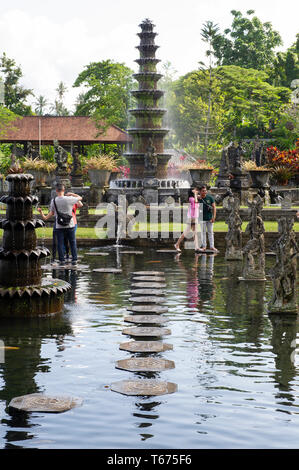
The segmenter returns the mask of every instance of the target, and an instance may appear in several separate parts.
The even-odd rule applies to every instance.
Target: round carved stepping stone
[[[140,276],[138,277],[133,277],[133,281],[147,281],[156,282],[160,282],[164,281],[165,283],[165,279],[164,277],[146,276]]]
[[[67,270],[65,269],[72,270],[81,270],[90,269],[89,265],[85,265],[81,264],[73,265],[70,263],[66,264],[66,263],[62,266],[61,266],[58,264],[47,264],[41,265],[42,270],[43,269],[54,270],[52,269],[59,270]]]
[[[159,250],[156,250],[157,253],[179,253],[178,250],[172,249],[163,249]]]
[[[145,379],[141,380],[125,380],[117,382],[111,384],[111,390],[125,395],[140,396],[152,396],[163,395],[176,392],[177,390],[177,384],[169,382],[162,382],[157,380],[151,379]]]
[[[122,334],[134,336],[162,336],[171,334],[171,330],[167,328],[155,327],[129,327],[131,328],[126,328],[122,330]]]
[[[150,371],[157,372],[175,368],[175,362],[169,360],[150,357],[142,358],[133,358],[135,357],[127,359],[116,361],[116,368],[133,372],[137,372],[139,371],[146,372]]]
[[[173,349],[173,345],[165,343],[158,341],[131,341],[129,342],[125,342],[120,344],[119,349],[131,352],[142,352],[147,353],[152,352],[156,353],[157,352],[162,352]]]
[[[265,252],[265,255],[268,256],[276,256],[276,253],[274,252]]]
[[[147,296],[139,296],[137,297],[130,297],[129,300],[130,302],[137,303],[156,303],[158,304],[164,302],[165,299],[163,297]]]
[[[85,254],[85,255],[100,256],[107,256],[110,254],[108,253],[91,252],[88,252],[86,253]]]
[[[156,324],[161,324],[165,323],[170,320],[169,319],[160,315],[129,315],[124,318],[124,321],[131,323],[143,323],[147,324],[151,323]]]
[[[82,405],[83,401],[82,399],[78,398],[59,396],[47,396],[43,394],[36,393],[17,397],[12,399],[8,406],[20,410],[30,412],[50,412],[54,413],[63,412]]]
[[[136,282],[131,284],[131,287],[148,288],[162,288],[166,287],[166,284],[155,282]]]
[[[133,272],[132,275],[136,275],[137,276],[141,275],[150,276],[164,276],[165,273],[164,272],[154,271],[136,271],[138,272]]]
[[[149,304],[151,305],[134,305],[130,307],[127,308],[128,311],[139,313],[145,313],[160,314],[168,312],[168,307],[160,306],[153,304]]]
[[[143,254],[143,251],[122,251],[119,253],[124,254]]]
[[[121,269],[111,268],[97,268],[92,270],[94,271],[92,272],[108,273],[121,273],[122,271]]]
[[[134,290],[130,290],[131,295],[132,294],[139,295],[151,295],[155,296],[164,295],[164,293],[162,290],[158,289],[136,289]]]

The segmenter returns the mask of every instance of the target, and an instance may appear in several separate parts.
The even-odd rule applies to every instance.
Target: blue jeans
[[[74,226],[73,228],[57,229],[57,236],[59,261],[64,263],[65,245],[64,241],[66,238],[69,243],[71,251],[72,257],[72,262],[77,261],[77,256],[76,233],[76,229]]]

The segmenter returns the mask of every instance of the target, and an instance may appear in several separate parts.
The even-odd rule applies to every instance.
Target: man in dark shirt
[[[217,253],[218,251],[214,245],[214,240],[213,225],[215,221],[216,217],[216,206],[215,201],[213,197],[207,193],[207,189],[206,185],[202,185],[199,189],[199,193],[198,202],[202,204],[202,222],[200,223],[201,227],[202,235],[202,249],[206,250],[207,245],[206,236],[208,232],[208,237],[210,249],[211,250]]]

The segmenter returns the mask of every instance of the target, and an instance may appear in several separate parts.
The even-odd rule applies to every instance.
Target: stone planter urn
[[[121,171],[117,171],[115,172],[111,172],[109,182],[113,181],[117,179],[120,179],[122,175],[122,172]]]
[[[109,180],[111,172],[110,170],[88,169],[88,174],[91,182],[93,186],[100,187],[104,187],[109,185]]]
[[[211,178],[213,170],[214,169],[191,169],[189,170],[192,181],[192,184],[201,185],[199,184],[204,184],[209,185]]]
[[[47,172],[38,170],[31,169],[27,171],[34,176],[34,186],[39,187],[48,185],[46,183],[46,181],[48,174]]]
[[[269,187],[269,180],[271,172],[271,170],[249,170],[250,175],[251,179],[252,182],[251,187],[256,188],[265,188]]]

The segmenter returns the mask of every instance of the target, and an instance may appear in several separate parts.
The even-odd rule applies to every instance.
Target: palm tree
[[[40,95],[39,95],[36,102],[34,103],[36,107],[35,108],[36,115],[37,114],[41,116],[45,114],[45,109],[48,105],[48,101],[47,100],[44,96]]]
[[[206,51],[206,55],[209,59],[209,64],[208,68],[209,74],[209,85],[208,104],[208,108],[207,119],[205,129],[204,152],[204,157],[206,160],[207,156],[209,138],[209,131],[211,115],[212,88],[212,71],[213,65],[212,61],[213,51],[213,41],[218,34],[219,28],[217,24],[215,24],[211,21],[208,21],[202,25],[201,34],[202,40],[208,44],[208,50]],[[199,65],[204,65],[201,61]]]

